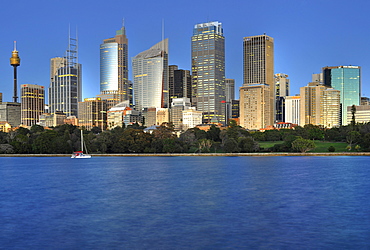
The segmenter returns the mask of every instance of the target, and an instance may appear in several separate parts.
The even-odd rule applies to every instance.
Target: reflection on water
[[[0,223],[2,230],[0,237],[0,247],[6,249],[74,248],[181,249],[259,248],[366,248],[370,246],[370,202],[368,198],[370,190],[370,170],[366,167],[368,157],[95,157],[89,160],[78,161],[67,158],[6,158],[0,158]]]

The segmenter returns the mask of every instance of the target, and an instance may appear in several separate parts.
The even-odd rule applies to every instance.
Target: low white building
[[[197,111],[196,108],[192,107],[190,108],[182,111],[183,118],[183,122],[184,130],[191,128],[193,128],[200,124],[202,124],[202,111]]]

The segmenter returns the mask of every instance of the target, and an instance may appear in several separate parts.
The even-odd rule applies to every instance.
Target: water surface
[[[285,157],[96,157],[86,160],[55,157],[28,157],[0,158],[0,249],[198,249],[248,248],[272,249],[363,249],[370,248],[370,171],[367,157],[300,157],[289,156]]]

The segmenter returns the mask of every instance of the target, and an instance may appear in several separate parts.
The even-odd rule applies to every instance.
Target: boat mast
[[[83,132],[81,129],[81,150],[83,153]]]

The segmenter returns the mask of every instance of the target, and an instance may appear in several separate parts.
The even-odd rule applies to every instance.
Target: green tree
[[[311,140],[302,138],[301,136],[294,141],[292,142],[292,146],[293,150],[304,153],[313,149],[316,147],[314,142]]]
[[[230,153],[239,152],[240,150],[238,146],[238,145],[237,141],[233,138],[227,138],[224,143],[224,146],[223,147],[225,152]]]
[[[238,142],[238,146],[241,152],[255,152],[259,151],[259,144],[255,141],[254,141],[253,137],[249,136],[250,137],[240,137]]]
[[[351,110],[352,117],[351,124],[351,125],[353,129],[356,124],[355,116],[356,112],[356,105],[352,105]]]

